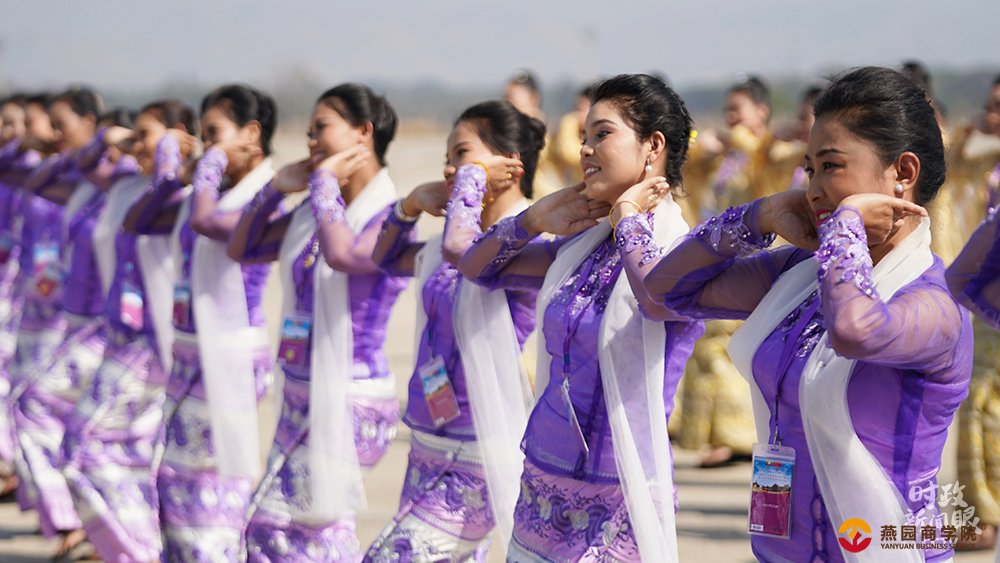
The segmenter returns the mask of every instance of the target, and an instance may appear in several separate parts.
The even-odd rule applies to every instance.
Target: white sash
[[[241,265],[227,257],[227,243],[204,236],[196,236],[191,259],[191,290],[201,369],[209,410],[212,436],[221,475],[258,478],[260,473],[260,445],[258,435],[256,384],[254,374],[254,354],[267,346],[266,327],[251,327]],[[241,210],[275,174],[268,158],[247,174],[234,186],[222,194],[217,206],[220,212],[232,212]],[[190,214],[190,197],[184,210]]]
[[[496,546],[505,551],[512,534],[514,509],[519,493],[524,456],[520,445],[534,401],[533,393],[522,362],[520,349],[505,290],[493,291],[463,280],[459,285],[452,317],[455,337],[464,370],[477,443],[481,453],[491,506],[499,535]],[[516,216],[529,206],[523,197],[507,210],[503,217]]]
[[[120,179],[109,189],[105,206],[100,214],[95,227],[93,236],[95,256],[101,279],[103,292],[106,297],[110,289],[114,276],[116,257],[116,236],[120,231],[126,215],[131,207],[142,194],[149,182],[149,176],[138,174]]]
[[[799,391],[800,408],[809,451],[824,500],[835,527],[850,518],[860,518],[877,530],[880,525],[906,525],[903,499],[884,469],[858,438],[853,426],[847,402],[847,387],[856,361],[837,356],[825,333],[810,355],[803,371]],[[729,341],[729,352],[735,365],[751,385],[758,439],[765,442],[769,436],[770,409],[753,377],[752,364],[756,351],[782,320],[818,288],[816,259],[808,259],[782,274],[747,320]],[[916,230],[904,239],[873,268],[872,281],[880,299],[887,303],[896,292],[915,280],[932,265],[930,221],[925,217]],[[917,550],[884,550],[874,542],[870,548],[855,554],[841,551],[848,562],[923,562],[923,554]]]
[[[354,349],[348,274],[329,267],[320,254],[314,272],[312,346],[310,360],[309,455],[311,499],[310,518],[320,522],[327,522],[344,515],[358,512],[366,507],[361,470],[354,439],[354,425],[350,391]],[[286,317],[295,312],[295,298],[292,265],[317,228],[309,205],[303,205],[295,212],[279,252],[282,283],[284,289],[283,312]],[[359,234],[376,215],[397,199],[397,192],[387,170],[383,167],[346,208],[345,219],[355,234]]]
[[[619,476],[637,543],[643,560],[673,563],[678,560],[673,494],[672,466],[663,391],[665,364],[664,350],[666,337],[664,323],[646,320],[641,315],[626,274],[622,272],[613,289],[601,322],[599,343],[599,363]],[[565,245],[548,271],[538,299],[536,317],[540,322],[556,290],[563,285],[595,248],[611,234],[609,222],[603,222]],[[689,231],[678,206],[668,195],[655,209],[654,238],[657,245],[666,250]],[[536,373],[538,393],[544,392],[550,377],[551,359],[544,342],[540,340]],[[539,326],[538,336],[544,340],[544,331]]]

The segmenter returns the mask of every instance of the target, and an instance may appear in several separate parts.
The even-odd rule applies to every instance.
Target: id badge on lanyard
[[[33,246],[33,271],[36,293],[44,299],[52,298],[57,292],[63,280],[64,275],[60,263],[60,249],[57,242],[41,242]]]
[[[431,417],[436,429],[459,417],[461,413],[455,392],[448,375],[443,358],[435,355],[431,360],[419,368],[418,372],[420,376],[424,395]]]
[[[278,362],[287,367],[305,367],[307,360],[307,354],[312,322],[311,317],[304,315],[293,315],[284,319],[281,334],[281,340],[278,352]]]
[[[790,537],[793,472],[795,464],[795,449],[777,444],[757,444],[753,445],[752,480],[748,530],[750,534],[786,538]]]
[[[172,318],[174,327],[181,329],[190,329],[192,318],[191,314],[192,300],[192,294],[190,284],[187,280],[179,281],[174,287],[173,306],[173,311]]]
[[[751,492],[748,530],[749,534],[783,538],[789,538],[791,534],[791,519],[793,492],[793,475],[796,462],[796,449],[782,444],[779,424],[782,384],[799,347],[798,338],[812,320],[819,307],[818,295],[814,293],[807,300],[811,305],[800,310],[799,317],[791,330],[787,332],[781,356],[777,365],[774,407],[772,411],[775,429],[773,442],[765,444],[758,443],[753,445]]]
[[[144,323],[144,302],[143,295],[139,288],[131,282],[127,280],[123,282],[120,299],[120,319],[123,324],[136,331],[142,330]]]

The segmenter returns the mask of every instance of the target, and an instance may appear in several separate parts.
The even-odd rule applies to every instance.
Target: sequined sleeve
[[[985,219],[973,234],[969,241],[947,271],[948,285],[953,295],[958,301],[988,322],[995,328],[1000,329],[1000,227],[1000,206],[989,209]]]
[[[944,287],[919,279],[898,291],[888,303],[882,300],[872,284],[872,258],[868,248],[865,227],[859,212],[852,207],[841,207],[819,227],[820,250],[816,253],[822,310],[832,347],[841,356],[873,363],[930,371],[941,369],[950,362],[962,329],[962,318],[958,306]]]
[[[760,203],[756,202],[731,209],[719,216],[710,218],[697,227],[657,263],[645,278],[645,286],[651,298],[679,313],[696,318],[746,319],[782,272],[810,256],[809,252],[791,247],[766,250],[774,238],[773,234],[759,232],[756,219]]]

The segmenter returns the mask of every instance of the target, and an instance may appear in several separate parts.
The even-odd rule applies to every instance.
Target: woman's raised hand
[[[363,168],[373,156],[370,149],[363,145],[357,144],[350,148],[339,152],[330,156],[319,155],[314,157],[312,161],[316,170],[326,170],[334,174],[342,185],[356,172]]]
[[[271,182],[274,189],[281,193],[285,194],[305,191],[308,187],[309,178],[313,164],[311,159],[307,158],[282,167],[277,173],[276,173]]]
[[[849,196],[841,201],[838,208],[851,207],[857,210],[860,214],[865,226],[869,246],[885,242],[894,233],[902,227],[907,217],[927,217],[927,210],[919,205],[901,198],[878,193],[863,193]]]
[[[545,232],[558,235],[574,235],[598,224],[600,218],[607,216],[611,207],[607,202],[588,198],[583,193],[586,184],[581,183],[574,186],[568,187],[543,197],[528,208],[522,221],[522,227],[534,234]]]
[[[419,185],[410,192],[403,201],[402,205],[404,214],[414,217],[423,212],[436,216],[444,216],[449,196],[447,185],[444,181],[433,181]]]
[[[517,185],[524,173],[523,163],[519,159],[507,157],[503,155],[492,155],[475,163],[484,167],[487,172],[487,180],[491,188],[495,190],[502,191],[512,186]]]
[[[764,233],[774,233],[796,246],[808,250],[817,250],[819,245],[814,213],[808,202],[806,190],[793,189],[763,198],[759,204],[757,223],[758,229]]]

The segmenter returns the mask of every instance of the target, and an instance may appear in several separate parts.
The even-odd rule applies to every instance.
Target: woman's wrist
[[[398,201],[394,209],[397,218],[405,222],[415,222],[419,217],[421,213],[420,208],[415,206],[413,199],[409,196],[408,196]]]

